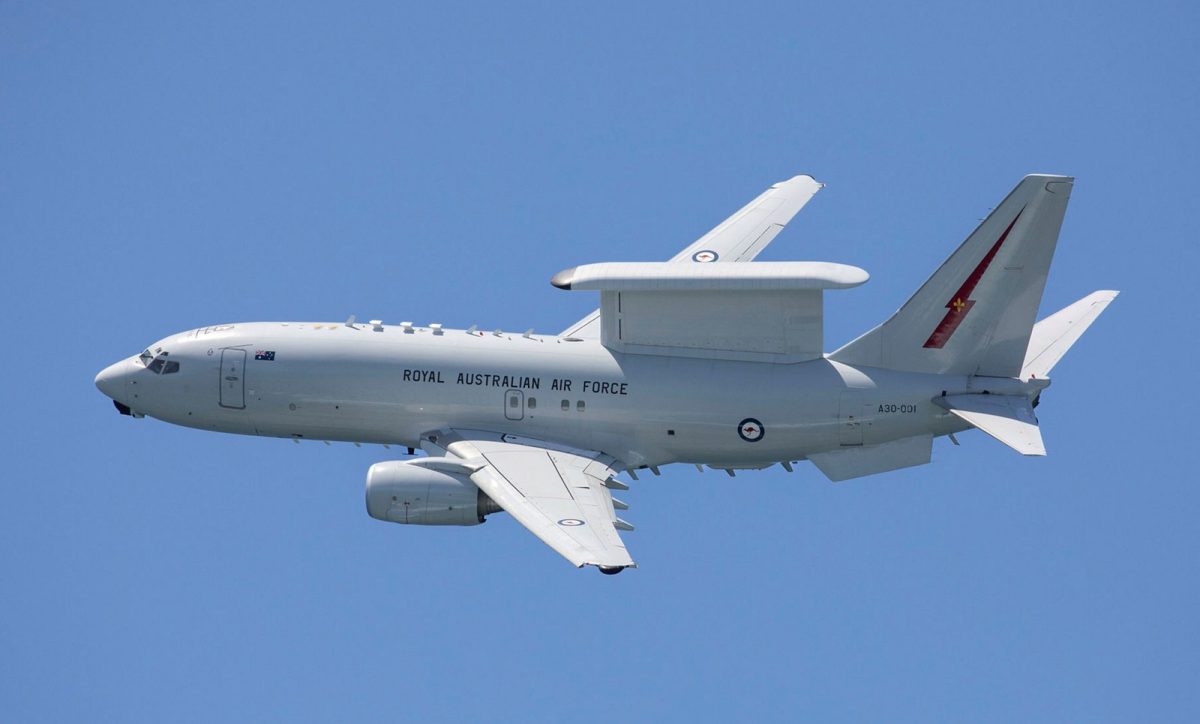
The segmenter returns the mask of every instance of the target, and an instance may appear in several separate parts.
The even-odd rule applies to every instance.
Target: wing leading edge
[[[422,447],[429,455],[449,455],[481,465],[470,477],[477,487],[536,536],[577,567],[593,565],[606,572],[615,572],[626,567],[636,567],[617,532],[617,526],[629,530],[633,528],[616,516],[612,497],[607,486],[615,472],[616,461],[604,454],[572,450],[517,436],[470,430],[451,430],[428,434],[422,441]]]
[[[702,263],[715,262],[750,262],[760,253],[823,186],[809,175],[799,175],[774,185],[675,256],[669,261]],[[600,336],[600,311],[596,311],[564,330],[563,337],[596,338]]]

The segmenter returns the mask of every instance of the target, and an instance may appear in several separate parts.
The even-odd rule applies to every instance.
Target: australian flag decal
[[[261,361],[275,361],[275,351],[257,350],[253,359]]]

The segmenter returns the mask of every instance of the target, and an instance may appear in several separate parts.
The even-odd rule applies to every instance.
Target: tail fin
[[[1022,378],[1044,378],[1120,292],[1104,290],[1095,292],[1040,321],[1033,327],[1021,374]]]
[[[1027,175],[934,274],[890,319],[828,356],[844,363],[920,372],[1015,377],[1021,372],[1035,319],[1073,183],[1072,177],[1043,175]]]

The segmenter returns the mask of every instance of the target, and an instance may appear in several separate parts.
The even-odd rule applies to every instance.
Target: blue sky
[[[0,707],[11,721],[415,720],[1195,721],[1200,714],[1197,491],[1193,447],[1195,335],[1198,12],[1192,3],[816,4],[548,4],[8,3],[0,7],[0,286],[7,322],[4,503],[0,508]],[[1039,410],[1051,456],[1026,460],[975,432],[935,445],[933,465],[833,486],[810,466],[728,477],[678,466],[633,487],[629,544],[642,568],[614,578],[576,571],[502,515],[475,529],[405,528],[368,519],[361,500],[365,470],[389,450],[216,435],[119,417],[91,383],[98,369],[169,333],[211,323],[272,319],[341,320],[347,316],[555,332],[589,311],[595,299],[552,289],[549,276],[577,262],[666,259],[773,182],[806,171],[828,184],[764,256],[862,265],[873,280],[827,300],[827,347],[836,347],[894,311],[1025,172],[1078,176],[1043,307],[1046,314],[1097,288],[1124,293],[1060,366]]]

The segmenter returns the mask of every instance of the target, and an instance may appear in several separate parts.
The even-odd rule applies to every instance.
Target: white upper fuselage
[[[418,446],[422,433],[449,428],[487,430],[604,452],[632,467],[684,462],[730,467],[765,465],[847,446],[870,445],[922,434],[945,434],[967,427],[930,401],[938,395],[966,392],[979,379],[853,367],[824,359],[785,364],[618,353],[593,340],[473,332],[392,326],[268,322],[212,326],[168,337],[147,350],[179,364],[173,374],[157,374],[147,367],[149,357],[127,359],[102,371],[96,382],[114,400],[141,414],[184,426],[241,434]]]

